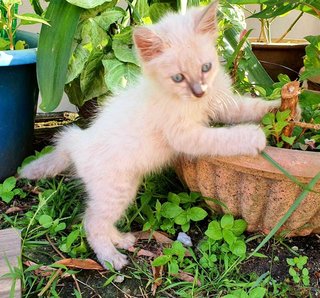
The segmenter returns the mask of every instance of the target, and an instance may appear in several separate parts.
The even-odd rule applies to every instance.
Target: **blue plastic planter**
[[[38,39],[38,34],[21,31],[17,33],[17,39],[25,40],[29,46],[30,49],[13,51],[0,51],[0,182],[7,177],[15,174],[18,167],[26,156],[32,153],[32,148],[34,121],[38,95],[38,89],[36,75],[36,50]]]

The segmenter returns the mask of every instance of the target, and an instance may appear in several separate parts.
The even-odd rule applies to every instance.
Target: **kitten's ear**
[[[158,35],[148,28],[144,27],[139,27],[134,30],[133,35],[134,42],[143,61],[147,62],[153,59],[159,55],[163,52],[165,48],[165,44],[161,38]]]
[[[214,2],[212,3],[206,8],[202,11],[200,16],[196,21],[196,32],[198,33],[207,34],[205,33],[214,34],[217,32],[217,23],[216,18],[217,20],[217,15],[218,1],[214,0]]]

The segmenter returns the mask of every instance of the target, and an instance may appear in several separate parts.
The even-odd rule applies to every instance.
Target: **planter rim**
[[[303,48],[307,45],[310,43],[307,40],[303,39],[284,39],[284,42],[272,42],[270,43],[257,41],[257,38],[249,38],[250,43],[256,47],[257,48],[276,48],[274,49],[283,48]]]
[[[320,152],[313,152],[279,148],[267,146],[264,151],[273,159],[282,166],[286,170],[291,174],[296,177],[307,178],[313,178],[320,170]],[[278,174],[282,172],[277,169],[268,161],[260,155],[254,157],[250,156],[224,157],[209,157],[214,162],[220,162],[227,163],[230,165],[238,167],[256,169],[254,170]]]
[[[7,66],[23,65],[28,64],[32,64],[36,63],[36,59],[38,39],[39,34],[25,31],[17,31],[16,39],[26,40],[30,47],[29,49],[19,50],[12,50],[0,51],[0,67]]]

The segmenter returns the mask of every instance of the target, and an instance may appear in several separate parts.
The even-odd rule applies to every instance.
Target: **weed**
[[[286,259],[287,263],[290,267],[289,268],[289,273],[292,278],[292,279],[295,284],[302,285],[306,287],[310,286],[310,281],[309,270],[304,266],[306,265],[308,261],[308,257],[299,255],[298,257],[290,258]]]
[[[1,184],[0,185],[0,199],[6,203],[10,203],[15,196],[17,196],[21,198],[25,198],[26,197],[26,193],[20,188],[16,186],[16,182],[17,182],[15,177],[9,177]]]

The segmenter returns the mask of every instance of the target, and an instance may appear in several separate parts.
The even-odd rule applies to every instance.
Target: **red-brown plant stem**
[[[293,122],[295,119],[297,115],[297,111],[298,97],[300,93],[300,88],[299,83],[298,81],[294,81],[288,83],[282,87],[281,92],[281,104],[279,109],[280,111],[284,111],[289,109],[291,111],[289,116],[287,120],[289,123],[283,130],[282,134],[288,137],[291,137],[294,127],[295,126]],[[291,148],[290,144],[285,143],[284,147],[287,148]]]

